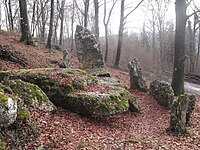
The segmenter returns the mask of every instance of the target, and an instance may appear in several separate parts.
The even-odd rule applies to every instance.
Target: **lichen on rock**
[[[0,125],[1,127],[8,126],[13,123],[14,123],[17,117],[17,102],[16,97],[15,97],[12,95],[6,93],[0,92]]]
[[[16,95],[17,95],[24,100],[25,104],[34,108],[44,111],[50,112],[54,112],[56,111],[56,107],[53,104],[49,99],[47,96],[37,85],[26,82],[19,79],[15,80],[8,80],[4,82],[4,84],[8,85]]]
[[[159,104],[162,106],[166,107],[170,107],[171,104],[174,99],[174,93],[172,88],[170,84],[171,83],[169,83],[165,81],[153,80],[155,81],[151,82],[150,87],[150,93],[158,103]]]
[[[98,41],[96,39],[95,35],[91,34],[91,32],[87,29],[79,25],[77,25],[75,34],[75,38],[76,46],[77,50],[78,58],[80,62],[83,66],[85,68],[91,68],[89,69],[96,68],[102,68],[104,67],[103,58],[100,49],[100,45]]]
[[[130,77],[130,82],[131,86],[130,88],[132,89],[141,90],[145,92],[147,92],[147,87],[146,82],[142,75],[142,68],[140,64],[138,59],[135,57],[134,56],[133,60],[131,60],[128,64],[129,73]]]
[[[3,76],[7,76],[6,79],[16,79],[7,81],[7,85],[9,85],[14,92],[22,97],[29,106],[35,107],[35,106],[39,107],[44,106],[40,103],[47,97],[43,94],[45,93],[54,105],[62,107],[71,110],[80,114],[100,116],[107,116],[128,111],[129,110],[139,112],[140,108],[134,96],[127,91],[125,86],[117,81],[117,80],[110,77],[97,77],[99,76],[88,73],[79,69],[57,69],[42,69],[21,70],[10,72],[5,73],[0,71],[0,76],[4,78]],[[40,91],[45,91],[42,95]],[[37,105],[38,102],[41,105]]]

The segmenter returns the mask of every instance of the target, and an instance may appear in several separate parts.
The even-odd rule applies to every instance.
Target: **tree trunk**
[[[51,48],[52,46],[52,39],[53,27],[54,13],[54,0],[51,0],[51,9],[50,20],[50,24],[48,37],[47,41],[46,48]]]
[[[199,63],[200,51],[200,22],[199,24],[199,29],[198,42],[198,47],[196,61],[196,67],[197,67]]]
[[[119,30],[118,39],[117,54],[116,54],[114,66],[117,67],[119,67],[120,58],[122,45],[123,36],[124,24],[124,4],[125,0],[121,0],[121,7],[120,22]]]
[[[14,29],[13,18],[12,14],[11,1],[12,0],[9,0],[8,4],[9,8],[9,15],[10,21],[10,25],[12,32]]]
[[[74,15],[75,7],[75,3],[73,0],[73,5],[72,3],[73,7],[72,10],[73,8],[72,12],[71,23],[71,53],[73,51],[74,45],[74,38],[73,40],[74,32],[74,27],[73,29],[74,23]]]
[[[42,20],[41,34],[41,39],[44,43],[45,41],[45,32],[46,24],[45,15],[44,6],[42,5],[44,5],[42,0],[41,1],[41,20],[42,18],[41,22]]]
[[[32,17],[31,28],[32,34],[34,37],[35,25],[35,19],[36,5],[36,0],[33,2],[33,10]]]
[[[99,40],[99,4],[98,0],[94,0],[95,14],[95,33],[98,40]]]
[[[61,6],[61,19],[60,17],[61,21],[60,33],[59,44],[61,46],[62,46],[63,38],[63,34],[64,20],[64,9],[65,1],[63,0]]]
[[[89,4],[89,0],[87,0],[83,3],[85,3],[84,6],[85,4],[84,17],[84,27],[86,27],[87,29],[88,23],[88,18]]]
[[[105,24],[105,54],[104,61],[107,62],[108,52],[108,24]]]
[[[187,17],[186,14],[186,1],[184,0],[176,0],[175,4],[176,16],[176,21],[175,40],[175,46],[174,65],[172,82],[172,87],[176,96],[177,96],[184,93],[184,62],[186,58],[185,55],[185,29]]]
[[[24,42],[28,45],[33,45],[32,37],[31,36],[29,26],[27,11],[27,4],[26,0],[19,0],[20,11],[21,25],[21,37],[20,41],[23,42]]]
[[[3,22],[2,21],[2,7],[0,2],[0,22]],[[1,29],[1,23],[0,24],[0,31]]]

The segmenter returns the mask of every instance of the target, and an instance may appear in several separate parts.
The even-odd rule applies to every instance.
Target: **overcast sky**
[[[145,20],[147,24],[148,23],[148,19],[146,15],[145,17],[146,9],[146,4],[144,3],[142,3],[140,7],[133,12],[128,18],[126,26],[126,30],[128,30],[128,32],[140,32],[142,28],[144,22]],[[118,32],[119,25],[120,11],[120,5],[118,4],[115,8],[115,9],[112,16],[110,23],[111,23],[111,29],[112,33],[117,34]],[[171,2],[168,7],[168,9],[166,13],[166,21],[168,20],[175,21],[175,3],[174,5],[175,0],[171,0]],[[193,7],[193,3],[195,3],[200,9],[200,0],[192,0],[191,4]],[[137,5],[139,0],[127,0],[124,2],[129,3],[132,1],[136,2],[132,5],[133,7]],[[190,7],[189,6],[187,13],[188,14],[192,13],[192,11]],[[101,35],[105,34],[104,33],[103,28],[101,28],[100,31]]]

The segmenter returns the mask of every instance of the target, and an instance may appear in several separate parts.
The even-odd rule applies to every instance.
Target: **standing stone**
[[[181,95],[173,101],[171,108],[170,123],[170,127],[167,129],[170,131],[179,134],[183,134],[187,132],[187,128],[186,128],[189,123],[189,122],[191,115],[192,111],[194,110],[195,102],[196,99],[194,95],[188,94],[185,94]]]
[[[170,125],[169,130],[178,134],[182,134],[186,133],[187,130],[185,124],[186,126],[186,115],[188,107],[189,102],[188,99],[187,95],[183,94],[185,95],[182,95],[175,99],[171,107],[170,121]]]
[[[170,107],[171,104],[174,99],[174,93],[172,88],[170,84],[171,83],[169,83],[165,81],[153,80],[155,81],[151,82],[149,92],[150,90],[150,93],[153,97],[158,103],[160,105],[166,107]]]
[[[189,103],[186,115],[186,125],[189,126],[190,122],[191,115],[195,107],[196,98],[194,94],[188,94],[189,102]]]
[[[71,66],[71,62],[68,55],[69,52],[66,50],[64,50],[63,53],[63,58],[60,62],[59,64],[60,68],[70,68]]]
[[[98,43],[94,34],[90,34],[92,33],[87,29],[79,25],[77,25],[75,35],[75,39],[77,51],[78,58],[80,62],[83,66],[83,67],[88,69],[103,68],[104,66],[102,54],[101,54],[99,42]]]
[[[147,87],[146,82],[143,78],[142,75],[142,68],[137,58],[135,58],[137,57],[133,58],[133,60],[128,63],[129,72],[130,78],[131,87],[129,88],[134,89],[139,89],[146,92],[147,91]]]

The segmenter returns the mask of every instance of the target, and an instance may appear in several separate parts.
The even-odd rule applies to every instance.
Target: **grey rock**
[[[10,125],[15,122],[15,121],[17,117],[17,98],[6,93],[1,93],[0,91],[0,126],[6,127]]]
[[[158,103],[159,104],[162,106],[166,107],[170,107],[171,104],[174,99],[174,93],[170,84],[170,83],[164,81],[154,80],[155,81],[151,82],[150,87],[150,93]]]
[[[83,66],[85,68],[90,68],[88,69],[97,68],[102,68],[104,67],[103,58],[100,49],[100,45],[96,38],[94,34],[90,34],[92,33],[87,29],[79,25],[77,25],[75,35],[75,39],[77,51],[78,58],[80,62]]]
[[[136,57],[128,63],[128,66],[130,78],[131,87],[129,88],[134,89],[138,89],[146,92],[147,91],[147,87],[146,82],[142,76],[142,68],[137,58]]]

